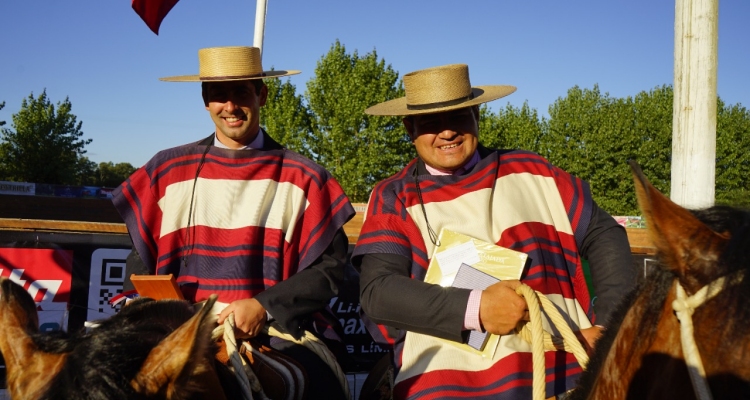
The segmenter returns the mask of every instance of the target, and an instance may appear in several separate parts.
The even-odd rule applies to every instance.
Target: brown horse
[[[197,314],[186,301],[168,300],[156,301],[144,298],[136,301],[88,332],[43,334],[38,331],[37,307],[25,289],[5,278],[0,278],[0,351],[6,363],[7,383],[10,396],[14,399],[195,399],[210,397],[214,400],[221,400],[238,390],[235,378],[216,368],[214,357],[216,353],[215,344],[211,339],[211,332],[215,325],[215,316],[209,312],[216,299],[212,298]],[[223,388],[234,388],[226,396]]]
[[[689,211],[672,202],[653,187],[635,163],[631,163],[635,179],[637,197],[660,260],[660,266],[623,304],[609,326],[609,330],[597,345],[596,351],[572,398],[582,399],[683,399],[706,398],[725,399],[750,399],[750,212],[723,206],[716,206],[705,210]],[[693,299],[674,302],[681,290]],[[684,345],[681,336],[681,328],[690,328],[692,322],[693,331],[686,330]],[[709,293],[704,302],[698,301],[704,293]],[[690,351],[691,339],[697,351]]]

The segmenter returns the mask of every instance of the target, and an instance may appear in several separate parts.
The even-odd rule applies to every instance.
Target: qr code
[[[121,303],[119,303],[113,307],[109,302],[112,298],[121,293],[122,293],[122,286],[116,287],[115,285],[110,287],[101,287],[99,294],[99,302],[98,312],[102,313],[113,314],[120,311]]]
[[[120,306],[113,307],[109,304],[109,300],[122,292],[122,288],[125,277],[125,262],[130,250],[128,249],[97,249],[92,254],[89,287],[88,313],[87,320],[92,321],[106,318],[114,314],[119,311]]]

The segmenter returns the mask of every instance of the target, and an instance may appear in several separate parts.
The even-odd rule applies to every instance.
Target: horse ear
[[[67,354],[63,353],[53,354],[40,351],[31,339],[31,334],[39,332],[39,324],[36,305],[33,299],[25,289],[19,285],[6,278],[0,277],[0,352],[3,356],[6,367],[7,384],[10,394],[14,398],[38,398],[48,387],[49,379],[38,379],[39,376],[55,376],[61,369]]]
[[[21,286],[6,278],[0,277],[0,299],[3,303],[3,308],[8,307],[4,312],[10,312],[12,317],[18,319],[16,325],[23,328],[25,332],[31,333],[35,333],[39,331],[39,323],[36,304],[30,294]]]
[[[712,271],[702,269],[709,267],[710,263],[700,261],[710,261],[716,259],[727,240],[725,236],[715,232],[699,220],[689,211],[673,202],[656,189],[647,179],[636,162],[629,161],[634,177],[636,193],[639,205],[647,224],[649,235],[666,267],[672,269],[680,278],[683,283],[699,287],[706,284]],[[691,282],[693,277],[700,282]]]
[[[31,334],[38,332],[39,326],[36,304],[29,294],[23,287],[4,277],[0,277],[0,334],[2,338],[0,342],[0,352],[5,356],[5,362],[9,370],[14,366],[26,366],[29,360],[33,359],[38,352],[31,338]]]
[[[191,377],[204,372],[213,358],[211,333],[216,324],[216,315],[210,312],[216,300],[216,295],[212,295],[199,312],[164,339],[150,352],[139,371],[131,382],[131,386],[137,393],[147,396],[164,395],[167,399],[172,398],[175,393],[181,393],[185,392]]]

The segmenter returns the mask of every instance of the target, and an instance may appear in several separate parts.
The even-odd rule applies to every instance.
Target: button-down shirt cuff
[[[482,326],[479,317],[479,313],[481,300],[482,290],[476,289],[471,291],[468,301],[467,306],[464,322],[463,330],[471,330],[483,332]]]

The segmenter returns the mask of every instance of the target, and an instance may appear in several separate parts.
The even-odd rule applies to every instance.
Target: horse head
[[[631,162],[638,202],[657,253],[659,265],[622,304],[607,326],[608,330],[599,342],[587,370],[579,381],[579,387],[572,397],[580,399],[661,398],[727,398],[750,398],[750,364],[746,361],[750,353],[750,257],[750,215],[747,211],[725,206],[716,206],[703,210],[689,210],[677,205],[657,190],[647,179],[637,164]]]
[[[12,399],[173,399],[195,398],[205,391],[205,379],[195,378],[209,376],[212,371],[216,344],[210,339],[216,316],[209,312],[217,298],[213,295],[199,312],[193,312],[192,306],[185,301],[140,299],[127,306],[119,313],[87,332],[46,334],[39,332],[36,304],[24,288],[5,278],[0,278],[0,351],[5,360],[8,390]],[[221,395],[213,391],[210,396],[220,399]]]
[[[721,232],[717,232],[703,222],[692,212],[674,203],[655,188],[649,181],[635,162],[630,162],[634,177],[636,194],[639,206],[648,225],[649,237],[656,247],[663,267],[674,273],[682,286],[690,292],[694,293],[728,272],[725,265],[718,262],[730,241],[731,234],[725,227]]]

